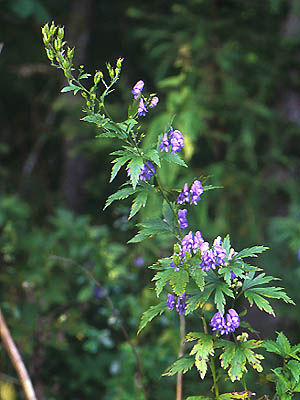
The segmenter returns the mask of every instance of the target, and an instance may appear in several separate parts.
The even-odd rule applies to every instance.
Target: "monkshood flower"
[[[230,309],[227,313],[225,319],[224,317],[220,312],[216,313],[211,320],[210,325],[211,326],[213,331],[219,331],[221,335],[231,333],[235,331],[240,325],[240,319],[238,315],[234,309]]]
[[[149,105],[150,108],[152,108],[156,107],[159,101],[159,98],[156,96],[154,96],[151,100],[150,104]]]
[[[166,151],[164,152],[169,152],[170,143],[168,137],[167,133],[165,133],[160,144],[160,150],[161,152]]]
[[[169,264],[171,268],[172,267],[173,267],[175,272],[179,271],[181,269],[179,267],[175,265],[174,261],[173,261]]]
[[[141,98],[139,103],[138,110],[138,115],[141,116],[145,116],[148,111],[146,108],[145,103],[143,99],[144,98]]]
[[[185,302],[185,293],[182,294],[182,295],[177,298],[176,307],[176,311],[177,311],[179,315],[185,314],[186,303]]]
[[[214,253],[212,249],[207,249],[209,250],[203,251],[201,253],[202,257],[201,261],[200,266],[203,271],[208,271],[211,269],[216,269],[217,263],[216,264],[216,259]]]
[[[197,205],[198,201],[202,200],[201,199],[200,196],[203,192],[203,188],[201,182],[198,180],[196,180],[192,185],[190,191],[191,199],[190,204],[192,204]]]
[[[144,82],[141,80],[139,80],[134,86],[131,92],[134,96],[135,100],[138,96],[142,91],[144,86]]]
[[[240,325],[240,319],[237,313],[234,309],[229,309],[227,314],[226,315],[226,323],[228,332],[234,332]]]
[[[187,213],[187,209],[182,209],[184,210],[178,210],[178,216],[179,224],[181,229],[184,229],[188,227],[188,225],[186,217]]]
[[[226,252],[221,245],[222,239],[219,235],[214,241],[213,243],[214,253],[216,257],[216,262],[220,265],[224,265],[225,263],[224,258],[225,260],[226,254]]]
[[[171,310],[173,310],[175,305],[175,296],[172,294],[168,294],[167,304],[166,302],[167,307]]]
[[[140,172],[139,179],[145,181],[150,179],[155,172],[155,169],[153,165],[150,161],[147,161],[143,166]],[[127,168],[127,175],[129,176],[131,175],[130,170],[130,168]]]
[[[173,131],[173,130],[169,132],[170,142],[172,146],[172,153],[175,153],[181,151],[181,150],[184,146],[184,139],[182,133],[178,130]]]
[[[188,185],[186,182],[183,189],[180,193],[177,199],[177,204],[180,204],[189,203],[189,190]]]
[[[208,243],[203,240],[201,233],[198,230],[193,237],[193,232],[191,231],[186,235],[184,236],[181,242],[179,255],[181,259],[185,259],[186,253],[189,252],[191,256],[196,253],[198,249],[200,249],[201,253],[207,251],[209,247]]]

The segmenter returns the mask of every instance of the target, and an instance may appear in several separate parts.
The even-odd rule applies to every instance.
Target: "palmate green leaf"
[[[127,156],[129,155],[125,156],[122,156],[113,160],[112,163],[114,163],[113,167],[112,168],[110,180],[109,182],[111,183],[114,179],[122,166],[131,159],[131,156]]]
[[[184,167],[187,167],[187,165],[180,157],[177,153],[165,152],[160,152],[159,155],[161,160],[164,160],[170,163],[174,163]]]
[[[206,303],[214,289],[205,287],[203,292],[198,292],[197,294],[193,295],[187,300],[186,311],[186,315],[190,314],[192,312],[198,308],[203,306]]]
[[[176,221],[174,213],[172,208],[164,198],[163,203],[163,216],[166,222],[173,232],[176,226]]]
[[[130,170],[130,180],[133,188],[135,189],[139,180],[139,176],[142,168],[144,164],[143,159],[141,156],[137,156],[133,158],[132,158],[130,162],[128,164],[128,170]]]
[[[173,273],[170,279],[170,284],[172,287],[174,293],[179,296],[183,294],[186,288],[187,284],[189,280],[189,275],[187,271],[183,269],[178,270],[180,271],[175,271],[174,267],[173,269]]]
[[[287,369],[288,368],[292,375],[295,381],[298,383],[300,379],[300,362],[299,362],[295,360],[290,360],[286,365]]]
[[[268,247],[259,245],[258,246],[254,246],[250,248],[246,248],[236,254],[233,258],[234,259],[249,257],[257,257],[257,254],[259,254],[269,249]]]
[[[162,234],[171,233],[170,227],[160,218],[150,218],[137,225],[137,226],[141,228],[139,232],[131,239],[127,242],[130,243],[136,243],[146,239],[147,238],[156,234]]]
[[[105,209],[113,202],[117,200],[121,200],[125,199],[134,194],[138,191],[134,189],[130,186],[124,188],[119,190],[113,194],[109,196],[107,200],[106,201],[104,208]]]
[[[245,297],[247,298],[251,307],[255,303],[259,309],[264,311],[274,316],[275,316],[274,311],[269,302],[265,297],[277,299],[281,299],[287,303],[295,304],[291,298],[285,293],[281,287],[256,287],[262,285],[269,282],[273,280],[279,280],[271,276],[267,276],[263,273],[259,275],[254,278],[254,272],[250,272],[247,279],[245,279],[242,289]]]
[[[97,137],[115,137],[120,139],[123,140],[127,138],[127,135],[125,131],[122,123],[116,123],[112,121],[108,118],[106,118],[104,114],[96,113],[94,114],[89,114],[82,118],[80,119],[83,121],[96,124],[99,128],[103,129],[106,132],[96,136]]]
[[[261,361],[264,357],[260,354],[254,353],[253,349],[260,347],[262,343],[262,341],[249,340],[245,342],[241,342],[237,343],[226,341],[221,339],[216,342],[216,347],[223,347],[223,352],[220,356],[221,363],[221,367],[225,369],[229,368],[228,370],[228,374],[232,382],[239,380],[242,378],[244,372],[246,372],[246,363],[250,364],[253,368],[260,372],[262,371]]]
[[[148,194],[147,192],[141,191],[133,201],[128,219],[130,219],[137,214],[140,209],[145,206],[147,202]]]
[[[280,332],[277,337],[276,339],[276,343],[279,345],[282,350],[282,351],[284,354],[284,356],[289,354],[291,351],[291,347],[290,343],[288,339],[284,334],[283,332]]]
[[[170,268],[163,271],[158,271],[152,279],[152,281],[156,281],[155,285],[155,289],[157,297],[159,297],[159,296],[167,282],[170,281],[171,278],[174,272],[174,268],[170,267]]]
[[[153,162],[154,163],[159,167],[161,166],[159,154],[157,150],[153,149],[149,150],[144,153],[144,157],[148,160]]]
[[[248,391],[245,391],[241,392],[234,392],[221,394],[219,397],[220,400],[239,400],[237,399],[244,400],[248,400],[250,397],[255,396],[255,393],[253,393]]]
[[[206,272],[201,270],[199,266],[198,264],[198,266],[194,268],[190,268],[190,275],[197,285],[201,292],[203,292],[204,289]]]
[[[269,352],[271,352],[279,355],[283,357],[284,357],[284,352],[280,345],[274,341],[272,340],[264,340],[262,346],[263,347]]]
[[[214,301],[219,312],[223,314],[226,303],[226,297],[224,296],[228,296],[234,299],[234,295],[232,291],[229,287],[227,283],[226,283],[222,280],[211,270],[207,272],[207,276],[206,281],[208,282],[206,286],[209,289],[213,292],[215,291]]]
[[[167,301],[164,301],[154,306],[152,306],[145,312],[142,315],[139,327],[137,334],[139,334],[146,326],[149,322],[153,320],[153,318],[157,316],[158,314],[161,315],[167,309],[166,302]]]
[[[217,189],[223,189],[223,186],[207,185],[203,185],[203,189],[204,193],[206,191]]]
[[[171,366],[168,367],[162,375],[163,376],[172,376],[180,372],[185,373],[193,367],[194,363],[194,358],[192,357],[183,357],[174,362]]]
[[[197,342],[193,347],[191,351],[190,350],[190,355],[195,355],[195,365],[199,372],[201,379],[204,379],[205,376],[207,371],[207,364],[209,360],[209,356],[213,356],[214,354],[214,348],[213,337],[210,335],[202,333],[198,333],[197,336],[198,337]],[[189,336],[192,337],[192,335]]]

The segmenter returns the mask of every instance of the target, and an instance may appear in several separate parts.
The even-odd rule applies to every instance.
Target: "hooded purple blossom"
[[[160,150],[161,152],[166,151],[164,152],[169,152],[170,143],[168,137],[167,133],[165,133],[160,144]]]
[[[198,180],[196,180],[192,185],[190,191],[191,199],[190,204],[194,204],[197,205],[197,202],[201,200],[200,196],[203,192],[203,188],[201,182]]]
[[[148,111],[146,108],[145,103],[143,99],[144,98],[141,98],[139,103],[138,110],[138,115],[141,116],[145,116]]]
[[[178,210],[178,216],[179,224],[181,229],[184,229],[188,227],[188,225],[186,217],[187,213],[187,209],[182,209],[184,210]]]
[[[152,108],[156,107],[159,101],[159,98],[156,96],[154,96],[151,100],[150,104],[149,105],[150,108]]]
[[[172,146],[172,153],[176,153],[180,151],[184,146],[184,139],[182,133],[178,130],[172,131],[174,130],[172,130],[169,135],[170,139],[170,142]]]
[[[219,312],[215,314],[211,320],[210,325],[211,326],[213,331],[219,331],[221,335],[230,333],[234,332],[240,325],[240,319],[238,315],[234,309],[229,309],[224,319],[224,316],[220,313]]]
[[[175,305],[175,296],[172,294],[168,294],[167,304],[166,302],[167,307],[171,310],[173,310]]]
[[[183,189],[180,193],[177,199],[177,204],[180,204],[189,203],[189,190],[188,185],[186,182]]]
[[[134,96],[135,100],[138,96],[142,91],[144,86],[144,82],[141,80],[139,80],[134,86],[131,92]]]
[[[179,315],[185,314],[186,303],[185,302],[185,293],[182,294],[182,295],[177,298],[176,307],[176,311],[177,311]]]

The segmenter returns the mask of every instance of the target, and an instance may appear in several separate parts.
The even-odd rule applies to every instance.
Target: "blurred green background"
[[[125,245],[135,232],[134,222],[128,222],[129,204],[126,200],[102,212],[106,198],[125,180],[125,173],[109,186],[110,152],[117,148],[117,144],[109,140],[95,140],[96,129],[80,121],[82,101],[79,97],[59,93],[65,82],[61,72],[50,67],[43,48],[40,27],[48,20],[65,26],[68,43],[76,47],[75,63],[84,64],[89,72],[105,68],[105,63],[124,56],[124,67],[117,90],[111,95],[109,109],[117,120],[125,118],[132,87],[140,78],[146,82],[146,91],[159,93],[160,105],[144,118],[145,142],[156,139],[175,113],[174,125],[185,137],[184,157],[191,167],[188,172],[172,167],[162,178],[170,185],[180,185],[196,176],[210,175],[210,183],[223,186],[222,190],[208,192],[193,213],[190,223],[191,229],[200,230],[207,241],[230,233],[235,250],[258,244],[268,245],[270,249],[260,260],[267,273],[282,278],[282,285],[299,306],[275,305],[278,318],[267,317],[253,309],[249,311],[248,318],[263,337],[275,337],[275,331],[284,330],[294,343],[300,340],[300,254],[300,25],[300,3],[296,0],[155,0],[143,2],[136,0],[1,0],[0,5],[0,42],[3,46],[0,56],[0,158],[0,231],[0,304],[14,338],[29,369],[39,400],[141,399],[135,359],[101,291],[80,268],[59,258],[68,258],[90,270],[109,294],[141,357],[149,400],[175,398],[175,378],[159,378],[166,367],[176,359],[179,338],[177,317],[171,312],[156,321],[137,337],[136,333],[141,313],[156,301],[151,282],[152,271],[147,269],[156,259],[171,253],[173,243],[160,243],[154,239],[138,245]],[[0,346],[0,400],[24,399],[14,370],[4,348]],[[195,370],[184,377],[184,396],[208,393],[211,383],[208,378],[203,384]],[[263,394],[272,388],[259,389],[257,377],[253,374],[248,386],[252,391]],[[187,329],[199,329],[199,319],[187,319]],[[144,211],[150,215],[154,208]]]

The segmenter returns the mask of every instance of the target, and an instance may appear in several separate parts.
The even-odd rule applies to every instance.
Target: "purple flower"
[[[156,96],[154,96],[151,100],[150,104],[149,105],[150,108],[152,108],[156,107],[159,101],[159,98]]]
[[[182,209],[184,210],[178,210],[178,216],[179,224],[181,229],[184,229],[188,227],[188,225],[186,217],[187,213],[187,209]]]
[[[133,260],[135,266],[139,267],[143,267],[145,265],[145,261],[143,257],[139,256],[135,258],[134,261]]]
[[[138,111],[138,115],[141,116],[145,116],[148,111],[147,111],[144,100],[142,99],[144,98],[141,98],[139,104]]]
[[[224,317],[221,313],[217,312],[218,313],[215,313],[211,320],[210,325],[212,327],[212,331],[220,331],[221,335],[225,333],[225,321]]]
[[[141,80],[139,80],[135,85],[132,90],[131,92],[134,96],[135,100],[138,96],[142,91],[144,86],[144,82]]]
[[[240,319],[237,313],[234,309],[229,309],[227,314],[226,317],[226,321],[227,329],[228,333],[233,332],[240,326]]]
[[[197,205],[197,202],[201,200],[200,196],[203,192],[203,188],[201,182],[198,180],[196,180],[192,185],[190,191],[191,199],[190,204],[194,204]]]
[[[177,204],[180,204],[189,203],[189,190],[188,185],[186,182],[183,189],[180,193],[177,199]]]
[[[194,254],[196,254],[198,248],[201,249],[202,244],[203,246],[204,240],[200,232],[201,231],[197,231],[194,236],[194,240],[193,249]]]
[[[187,235],[185,235],[181,242],[180,255],[181,259],[184,259],[186,254],[189,250],[189,253],[193,248],[194,243],[193,238],[193,234],[191,230]]]
[[[231,280],[236,279],[234,278],[238,278],[237,277],[233,271],[231,270],[230,269],[231,276]]]
[[[139,179],[144,181],[149,180],[154,173],[155,173],[155,169],[153,165],[149,160],[148,162],[144,164],[143,168],[141,170],[139,177]]]
[[[215,257],[212,249],[209,249],[201,252],[202,256],[200,266],[203,271],[208,271],[211,269],[216,269],[216,259]]]
[[[235,331],[240,325],[240,319],[238,315],[234,309],[230,309],[226,315],[226,322],[224,316],[220,313],[219,312],[215,314],[211,320],[210,325],[211,326],[213,331],[219,331],[222,336],[225,332],[227,334]]]
[[[174,130],[176,131],[171,130],[169,134],[170,140],[170,142],[172,146],[172,153],[175,153],[180,151],[184,146],[184,139],[182,133],[178,130]]]
[[[166,151],[164,152],[169,152],[169,148],[170,144],[168,137],[169,136],[165,133],[162,139],[162,142],[160,144],[160,150],[161,152]]]
[[[176,312],[177,311],[179,315],[185,314],[186,303],[185,302],[185,293],[182,294],[182,295],[177,298],[176,308]]]
[[[168,294],[167,304],[166,302],[167,307],[171,310],[173,310],[175,305],[175,296],[172,294]]]
[[[300,250],[299,248],[298,255],[298,259],[300,262]]]
[[[213,245],[214,251],[216,258],[216,262],[220,265],[224,265],[225,261],[224,260],[226,256],[226,252],[221,245],[221,242],[222,240],[220,236],[218,236],[214,241]]]

